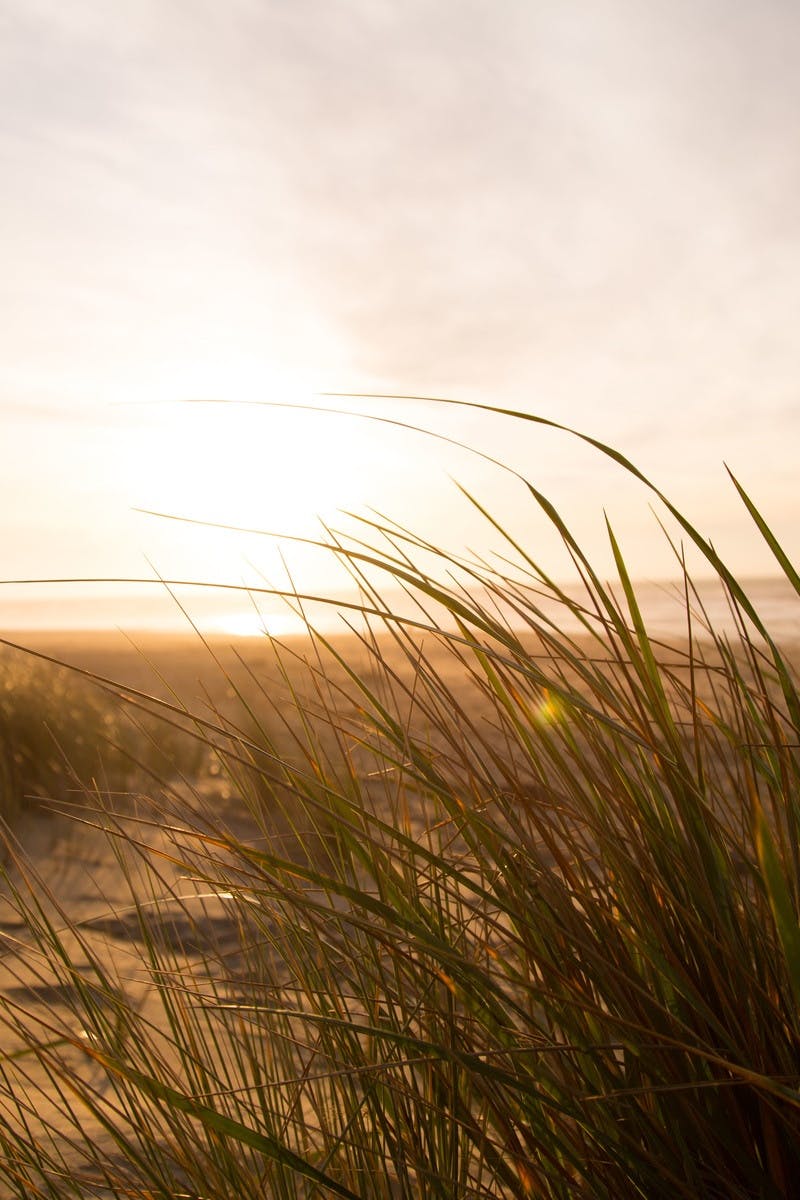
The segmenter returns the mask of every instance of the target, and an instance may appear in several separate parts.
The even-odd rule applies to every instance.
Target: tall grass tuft
[[[120,791],[131,787],[137,776],[198,767],[202,756],[196,745],[178,730],[168,732],[165,722],[123,703],[115,689],[102,691],[85,678],[41,654],[34,655],[3,643],[0,647],[0,819],[14,822],[25,809],[55,800],[64,803],[82,796],[87,784]]]
[[[305,649],[274,644],[285,690],[242,698],[241,720],[220,713],[199,727],[252,823],[245,836],[198,795],[190,805],[166,789],[123,811],[108,804],[96,810],[131,886],[130,908],[79,925],[19,854],[5,885],[22,931],[5,946],[5,972],[61,990],[50,1004],[6,988],[0,1014],[8,1050],[0,1065],[0,1166],[9,1194],[21,1196],[344,1197],[762,1198],[792,1197],[800,1177],[800,699],[795,671],[735,577],[687,519],[670,509],[728,596],[734,633],[713,629],[689,573],[682,571],[685,638],[670,646],[650,637],[628,566],[609,527],[619,584],[606,586],[550,502],[530,487],[530,498],[554,524],[579,570],[582,594],[564,591],[510,538],[508,564],[466,563],[398,528],[367,522],[359,541],[329,540],[362,588],[364,620],[347,640],[310,632]],[[418,602],[414,615],[385,611],[369,570],[376,564]],[[800,581],[751,499],[744,502],[795,590]],[[99,935],[124,917],[128,936],[122,948]]]

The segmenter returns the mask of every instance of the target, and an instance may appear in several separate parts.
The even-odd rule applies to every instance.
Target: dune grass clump
[[[292,706],[220,720],[209,741],[254,823],[251,836],[236,834],[209,803],[186,806],[154,793],[151,807],[98,813],[132,882],[132,939],[117,962],[94,926],[77,927],[20,859],[7,884],[26,933],[5,951],[18,972],[33,954],[39,974],[60,985],[59,1008],[4,1002],[0,1014],[13,1049],[0,1064],[0,1169],[10,1193],[21,1196],[346,1197],[763,1198],[792,1197],[800,1177],[800,695],[795,671],[730,571],[684,517],[670,509],[728,597],[734,633],[714,631],[688,574],[682,578],[686,636],[669,646],[650,638],[623,555],[609,530],[618,573],[616,590],[603,583],[555,510],[531,487],[530,496],[554,523],[575,561],[584,593],[563,592],[516,543],[513,565],[466,564],[398,529],[369,524],[375,544],[330,542],[361,584],[367,622],[347,643],[312,633],[305,651],[275,646]],[[364,568],[377,564],[419,601],[414,618],[386,611]],[[798,593],[800,580],[745,493],[744,502]]]
[[[35,656],[5,645],[0,648],[0,818],[13,822],[25,808],[43,801],[64,801],[81,796],[87,783],[117,791],[132,787],[137,775],[150,779],[155,772],[196,767],[201,759],[195,743],[178,730],[168,731],[166,724],[125,704],[109,690],[99,691],[89,680],[41,655]]]
[[[125,757],[120,735],[126,723],[122,715],[114,712],[108,701],[86,682],[78,680],[68,671],[4,647],[0,656],[0,812],[6,820],[15,818],[26,805],[47,799],[63,799],[101,772],[122,787],[130,776],[131,760]]]

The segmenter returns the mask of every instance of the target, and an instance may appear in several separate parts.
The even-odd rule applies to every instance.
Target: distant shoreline
[[[43,596],[11,597],[0,588],[0,637],[28,644],[34,639],[54,640],[124,636],[136,641],[145,639],[196,638],[198,630],[211,641],[253,643],[267,633],[281,640],[306,637],[307,629],[303,615],[287,606],[267,608],[259,603],[263,597],[225,592],[224,602],[214,590],[186,588],[175,591],[186,610],[185,614],[168,592],[101,594],[48,597]],[[800,600],[785,577],[757,576],[739,580],[773,636],[782,641],[800,639]],[[636,582],[637,600],[652,636],[680,638],[687,630],[683,584],[678,580]],[[327,636],[349,636],[345,618],[358,625],[358,615],[352,608],[358,596],[340,594],[304,606],[310,625]],[[726,598],[717,580],[703,579],[693,581],[715,630],[731,630],[733,625]],[[529,594],[563,632],[578,632],[580,627],[557,601],[540,598],[532,588]],[[411,601],[396,589],[386,588],[382,601],[396,616],[419,617]],[[580,599],[581,589],[575,585],[563,585],[567,596]],[[702,636],[700,617],[693,617],[693,633]],[[516,629],[517,625],[511,609],[506,615]],[[619,601],[621,588],[613,587]]]

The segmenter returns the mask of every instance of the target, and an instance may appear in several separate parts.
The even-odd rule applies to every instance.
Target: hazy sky
[[[525,524],[524,496],[469,460],[421,438],[347,419],[173,403],[182,399],[303,400],[315,389],[426,392],[521,406],[612,440],[666,487],[742,570],[765,570],[724,474],[725,459],[754,493],[793,553],[799,550],[796,466],[800,425],[800,5],[790,0],[125,0],[0,0],[0,430],[4,452],[0,491],[4,577],[147,574],[146,555],[160,572],[238,580],[264,547],[137,515],[136,506],[270,528],[308,530],[313,513],[372,504],[459,547],[482,537],[447,478],[454,473]],[[637,574],[664,573],[647,499],[564,438],[448,411],[374,404],[371,410],[430,425],[507,458],[564,505],[586,537],[600,530],[604,504],[623,526]]]

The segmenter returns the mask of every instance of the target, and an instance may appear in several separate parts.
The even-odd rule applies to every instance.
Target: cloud
[[[34,392],[102,395],[110,380],[138,377],[172,359],[250,355],[334,364],[333,385],[368,383],[509,396],[578,420],[595,414],[623,432],[648,406],[664,424],[666,410],[721,412],[745,413],[755,397],[768,413],[790,404],[800,364],[794,317],[800,298],[800,222],[794,202],[800,169],[794,126],[800,100],[800,10],[788,0],[661,0],[643,5],[617,0],[555,4],[354,0],[140,0],[109,5],[97,0],[5,0],[0,54],[0,143],[5,185],[0,316],[12,347],[1,366],[28,374]]]

